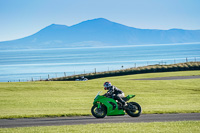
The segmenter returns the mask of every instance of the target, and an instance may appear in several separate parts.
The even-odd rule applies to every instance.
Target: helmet
[[[108,82],[108,81],[104,83],[104,89],[107,90],[108,90],[108,88],[112,86],[111,82]]]

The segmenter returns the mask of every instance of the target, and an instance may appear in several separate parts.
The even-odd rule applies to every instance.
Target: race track
[[[67,125],[87,124],[106,123],[121,123],[125,122],[129,123],[148,122],[158,122],[177,121],[184,121],[195,120],[200,121],[200,113],[188,113],[186,114],[143,114],[139,117],[136,117],[134,118],[127,115],[123,116],[110,116],[106,117],[103,119],[97,119],[92,116],[71,117],[67,117],[47,118],[33,118],[13,119],[0,119],[0,127],[3,128],[21,127],[40,126]]]

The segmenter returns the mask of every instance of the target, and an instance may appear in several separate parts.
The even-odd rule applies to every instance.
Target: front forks
[[[101,105],[98,101],[97,103],[97,107],[98,109],[101,108]]]

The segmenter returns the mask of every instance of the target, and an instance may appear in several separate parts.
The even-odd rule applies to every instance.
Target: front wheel
[[[99,105],[93,105],[92,109],[91,107],[91,112],[94,117],[99,118],[104,118],[106,115],[107,114],[106,107],[101,105],[99,109],[98,106]]]
[[[141,107],[138,103],[134,102],[130,102],[129,104],[128,102],[128,109],[125,110],[128,115],[132,117],[139,117],[142,111]]]

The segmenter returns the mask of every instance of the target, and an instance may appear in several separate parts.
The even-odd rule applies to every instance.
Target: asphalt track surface
[[[131,117],[127,115],[123,116],[108,116],[102,119],[98,119],[91,116],[71,117],[66,117],[46,118],[32,118],[12,119],[0,119],[0,128],[7,128],[22,127],[41,126],[49,126],[72,125],[88,124],[107,123],[131,123],[150,122],[160,122],[179,121],[191,121],[189,120],[196,121],[200,121],[200,113],[187,113],[185,114],[182,113],[178,114],[143,114],[139,117]]]

